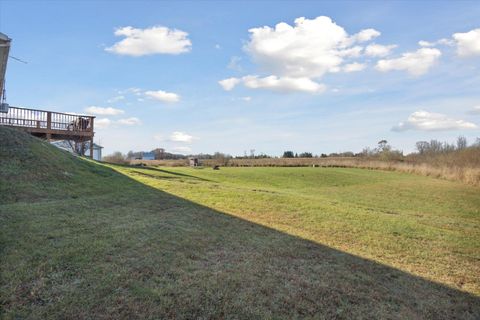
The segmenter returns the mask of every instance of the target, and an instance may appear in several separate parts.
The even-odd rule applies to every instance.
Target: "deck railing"
[[[75,132],[93,132],[93,121],[95,117],[47,111],[24,108],[13,107],[9,107],[7,113],[0,113],[0,125],[4,125],[20,127],[41,129],[50,130],[70,131]]]

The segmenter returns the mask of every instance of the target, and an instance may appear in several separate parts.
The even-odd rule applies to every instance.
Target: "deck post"
[[[93,159],[93,136],[90,140],[90,158]]]
[[[47,129],[50,130],[51,128],[51,112],[47,112]]]

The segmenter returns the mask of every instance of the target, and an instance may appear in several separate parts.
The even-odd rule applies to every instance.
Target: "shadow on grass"
[[[16,284],[4,277],[1,305],[7,315],[27,315],[58,318],[144,318],[210,319],[238,318],[393,319],[477,319],[480,314],[480,299],[472,295],[413,275],[393,268],[237,218],[147,186],[126,176],[119,176],[122,197],[111,196],[107,202],[103,199],[79,202],[77,206],[64,204],[70,211],[65,211],[60,207],[39,206],[34,208],[34,215],[24,208],[13,223],[5,224],[16,241],[9,242],[4,254],[16,250],[18,254],[27,256],[35,254],[35,259],[27,259],[24,268],[37,277],[33,280],[27,276]],[[10,274],[16,266],[2,264],[2,275]]]
[[[128,165],[114,164],[118,166],[125,167],[135,169],[148,170],[155,171],[172,175],[181,177],[190,178],[207,182],[212,182],[211,180],[191,175],[183,173],[172,171],[167,170],[149,166],[142,166]]]

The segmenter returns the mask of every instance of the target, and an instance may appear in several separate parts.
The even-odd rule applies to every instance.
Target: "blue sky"
[[[11,55],[29,62],[25,64],[10,59],[7,72],[7,98],[10,105],[68,112],[97,113],[96,140],[105,147],[105,152],[153,149],[157,147],[180,153],[211,153],[217,151],[240,155],[253,149],[258,153],[280,155],[286,150],[319,154],[351,150],[358,151],[383,139],[406,152],[414,151],[414,142],[433,138],[453,142],[458,135],[465,135],[472,143],[480,133],[480,2],[412,2],[337,2],[269,2],[199,1],[195,2],[111,1],[2,1],[0,5],[0,31],[13,38]]]

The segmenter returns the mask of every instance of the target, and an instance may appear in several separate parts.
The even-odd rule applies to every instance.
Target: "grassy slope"
[[[5,318],[157,318],[161,317],[198,318],[314,317],[319,318],[476,318],[480,313],[478,297],[345,252],[366,256],[478,294],[478,279],[473,278],[478,262],[478,189],[447,182],[386,172],[333,169],[236,169],[208,170],[178,169],[174,171],[113,167],[125,175],[95,163],[75,158],[27,136],[0,127],[0,310]],[[430,270],[429,259],[437,259],[445,264],[432,263],[434,272]],[[468,266],[470,273],[460,270],[460,266]],[[464,277],[463,284],[455,282]]]

